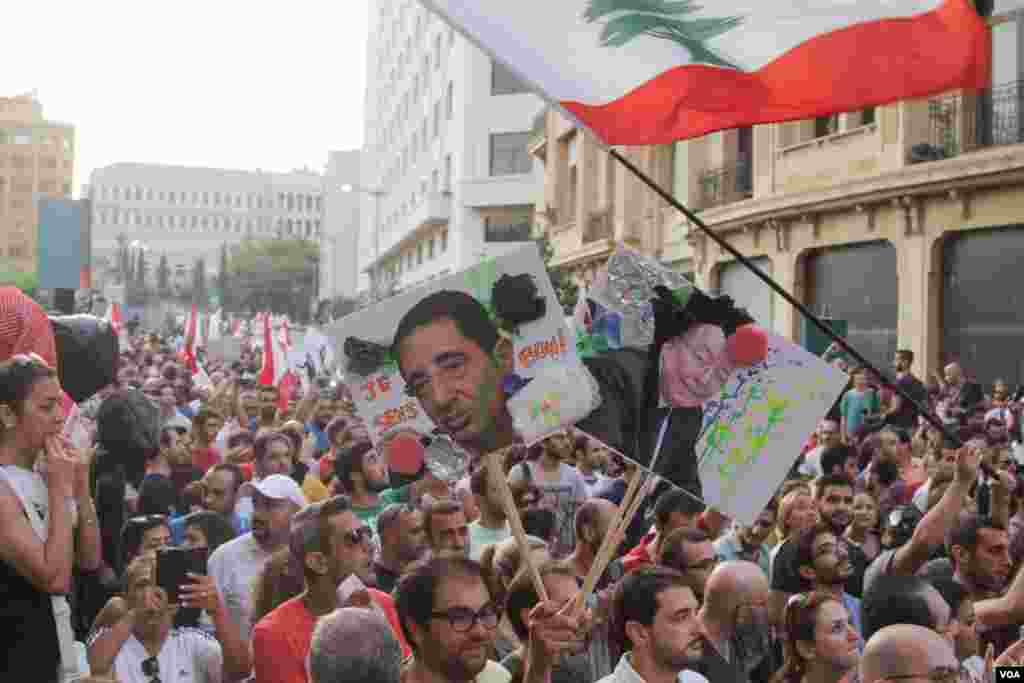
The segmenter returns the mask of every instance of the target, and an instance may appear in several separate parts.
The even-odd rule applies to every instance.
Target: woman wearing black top
[[[100,550],[96,513],[89,494],[88,459],[77,454],[63,439],[63,396],[56,372],[36,356],[17,356],[0,364],[0,649],[0,681],[60,681],[77,673],[70,608],[64,596],[69,592],[74,561],[85,571],[95,570],[99,564]],[[76,516],[79,531],[74,531]]]

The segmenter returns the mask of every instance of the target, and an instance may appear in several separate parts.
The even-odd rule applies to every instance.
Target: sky
[[[48,2],[20,2],[5,9],[0,54],[0,95],[9,96],[36,90],[46,118],[74,124],[77,138],[74,186],[76,197],[94,169],[120,161],[276,171],[308,167],[323,171],[328,151],[357,148],[362,144],[368,0],[290,0],[286,2],[243,2],[239,0],[178,0],[168,3],[130,2],[123,0],[52,0]]]

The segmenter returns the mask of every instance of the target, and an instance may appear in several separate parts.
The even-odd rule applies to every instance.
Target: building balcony
[[[613,212],[610,206],[598,211],[591,212],[585,223],[582,239],[583,244],[589,244],[601,240],[608,240],[614,238]]]
[[[380,253],[368,265],[363,268],[363,272],[369,273],[380,264],[386,262],[403,251],[411,245],[416,244],[419,240],[438,226],[448,224],[450,220],[452,199],[448,192],[426,194],[411,213],[394,240],[387,244],[382,243]]]
[[[702,171],[699,176],[701,207],[708,208],[719,206],[753,197],[753,168],[750,158],[742,157],[732,162]]]
[[[1020,80],[991,88],[978,94],[968,93],[955,93],[933,98],[928,102],[928,142],[915,145],[910,149],[908,162],[912,164],[951,158],[982,148],[1024,143],[1024,118],[1021,113],[1024,108],[1024,89]]]

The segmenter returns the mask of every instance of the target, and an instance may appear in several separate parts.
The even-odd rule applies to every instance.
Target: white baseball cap
[[[259,482],[252,482],[252,487],[264,497],[276,500],[289,500],[301,508],[307,505],[306,499],[300,487],[290,476],[279,474],[267,476]]]

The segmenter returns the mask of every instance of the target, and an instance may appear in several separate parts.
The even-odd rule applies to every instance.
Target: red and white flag
[[[291,350],[292,346],[290,335],[289,323],[287,315],[280,320],[280,326],[278,336],[278,340],[283,347],[286,353]]]
[[[236,319],[233,324],[232,329],[232,335],[236,338],[241,338],[244,336],[243,331],[243,325],[241,319]]]
[[[267,314],[263,320],[263,351],[262,367],[258,379],[258,385],[264,385],[277,386],[288,369],[287,358],[273,334],[271,317]]]
[[[502,62],[552,104],[559,107],[610,145],[663,144],[725,129],[823,116],[956,89],[982,89],[990,85],[992,35],[970,0],[723,0],[699,4],[674,0],[420,0],[476,44]]]
[[[186,328],[184,347],[182,351],[182,359],[187,368],[195,375],[197,371],[198,367],[195,353],[198,321],[198,313],[196,305],[193,304]]]

